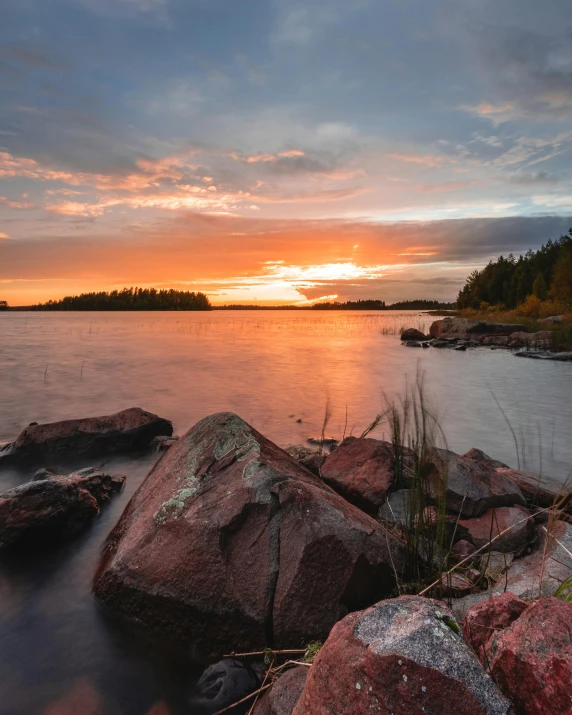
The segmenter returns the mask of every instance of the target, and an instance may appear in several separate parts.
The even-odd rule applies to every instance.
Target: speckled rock
[[[94,584],[96,596],[108,607],[130,619],[187,642],[196,658],[215,657],[225,653],[276,647],[299,647],[314,639],[323,641],[336,621],[349,611],[364,607],[387,595],[395,585],[394,564],[399,573],[405,567],[405,547],[372,518],[347,502],[304,467],[233,413],[220,413],[201,420],[162,457],[131,500],[104,547]]]
[[[157,435],[171,436],[173,429],[171,422],[139,408],[130,408],[109,416],[70,420],[40,425],[34,423],[25,429],[16,440],[0,449],[0,463],[5,462],[58,464],[77,457],[97,456],[146,448]]]
[[[490,510],[478,518],[459,520],[460,527],[467,530],[467,538],[479,549],[486,547],[489,543],[496,552],[511,553],[520,552],[534,537],[534,521],[526,508],[519,506],[513,507],[502,507]]]
[[[304,690],[294,710],[293,715],[413,715],[454,713],[460,715],[507,715],[512,712],[511,705],[485,673],[479,661],[460,636],[460,630],[446,606],[439,601],[410,596],[381,602],[364,612],[351,614],[336,625],[310,669]]]
[[[555,598],[542,598],[528,606],[520,616],[504,629],[496,632],[488,642],[485,648],[491,674],[502,690],[513,701],[518,715],[569,715],[572,711],[572,605]]]
[[[386,501],[379,510],[378,517],[379,519],[390,523],[397,524],[405,528],[409,527],[411,519],[411,508],[410,503],[413,497],[414,491],[411,489],[400,489],[389,494]]]
[[[282,675],[273,685],[271,689],[260,698],[255,707],[252,715],[291,715],[296,704],[305,685],[308,672],[308,667],[304,666],[296,666]]]
[[[433,472],[431,476],[431,494],[436,497],[446,487],[447,510],[466,519],[480,516],[492,508],[525,504],[524,496],[515,483],[479,459],[473,459],[442,449],[434,449],[431,459]]]
[[[463,624],[463,635],[466,641],[472,648],[479,658],[482,664],[486,667],[487,663],[485,652],[485,646],[496,632],[507,627],[517,619],[527,607],[527,603],[510,592],[506,592],[474,606],[468,611]]]
[[[321,469],[321,475],[325,482],[346,499],[371,515],[376,515],[394,481],[394,461],[392,445],[388,442],[368,438],[362,439],[347,437],[333,453],[328,456]]]

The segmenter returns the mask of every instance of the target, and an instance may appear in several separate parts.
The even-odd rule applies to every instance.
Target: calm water
[[[332,415],[327,433],[340,438],[348,413],[346,433],[359,434],[383,407],[384,397],[402,394],[406,378],[413,380],[417,371],[425,372],[429,394],[440,415],[450,449],[463,452],[474,446],[516,467],[517,454],[512,433],[493,397],[493,393],[511,424],[519,446],[521,466],[564,480],[572,467],[572,364],[519,360],[508,352],[483,349],[463,352],[409,349],[401,346],[396,334],[403,325],[426,329],[433,319],[416,313],[294,312],[266,312],[0,314],[0,442],[13,438],[31,421],[41,422],[109,413],[136,405],[172,420],[179,435],[208,413],[232,409],[280,445],[297,444],[320,432],[326,401],[330,400]],[[100,713],[136,715],[190,712],[186,702],[197,674],[183,656],[162,645],[144,643],[100,615],[90,595],[91,576],[101,543],[152,464],[152,459],[109,461],[105,467],[128,475],[126,490],[106,508],[91,530],[80,539],[49,555],[38,553],[23,561],[0,564],[0,713],[54,715]],[[27,480],[31,475],[4,469],[0,474],[1,491]]]

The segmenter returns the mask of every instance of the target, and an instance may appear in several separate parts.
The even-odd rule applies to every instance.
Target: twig
[[[248,657],[253,656],[263,655],[268,651],[256,651],[258,652],[236,653],[232,653],[223,655],[223,658]],[[275,650],[271,651],[276,655],[285,654],[304,654],[306,651],[306,649],[296,649],[292,650]]]
[[[490,546],[495,541],[518,525],[526,521],[531,518],[531,514],[515,523],[501,532],[490,541],[485,544],[470,555],[454,566],[442,575],[441,578],[432,583],[420,592],[418,595],[422,596],[439,584],[443,575],[448,575],[450,574],[468,561],[474,558],[474,556]],[[536,512],[535,515],[545,512],[551,509],[553,507],[547,507]]]
[[[252,715],[252,713],[258,701],[260,693],[260,690],[256,695],[256,697],[249,710],[248,711],[247,715]],[[269,676],[271,671],[270,667],[266,672],[261,687],[264,687]]]
[[[266,690],[272,686],[272,683],[269,684],[262,687],[250,694],[238,701],[214,713],[214,715],[220,715],[226,712],[247,701],[251,698]]]

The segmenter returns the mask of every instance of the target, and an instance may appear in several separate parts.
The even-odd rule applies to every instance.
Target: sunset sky
[[[139,285],[206,291],[213,302],[302,303],[319,299],[380,298],[390,302],[410,298],[454,299],[467,274],[501,252],[519,253],[566,232],[572,224],[572,3],[568,0],[204,0],[3,0],[0,27],[0,298],[19,305],[84,291]]]

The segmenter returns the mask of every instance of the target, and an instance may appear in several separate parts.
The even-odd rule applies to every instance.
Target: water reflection
[[[563,479],[572,465],[572,445],[568,436],[572,419],[572,364],[520,360],[503,351],[477,350],[463,353],[437,350],[415,350],[402,347],[396,335],[402,326],[427,328],[432,318],[413,313],[215,313],[203,314],[48,314],[10,313],[0,316],[0,441],[10,439],[32,420],[40,422],[108,413],[137,405],[173,420],[179,434],[208,413],[232,409],[280,445],[301,443],[320,430],[327,397],[333,410],[328,432],[341,437],[348,411],[347,433],[359,434],[381,408],[384,396],[402,393],[405,376],[423,370],[451,449],[462,452],[477,446],[494,457],[517,467],[517,451],[511,432],[492,395],[500,402],[515,432],[521,463]],[[154,461],[152,457],[114,460],[104,465],[107,470],[128,474],[125,491],[113,499],[87,533],[53,553],[34,553],[25,559],[0,564],[0,713],[7,715],[93,713],[136,715],[188,712],[187,698],[197,674],[183,654],[166,644],[147,644],[99,612],[90,593],[92,573],[102,542]],[[0,470],[0,491],[30,479],[31,473]]]

